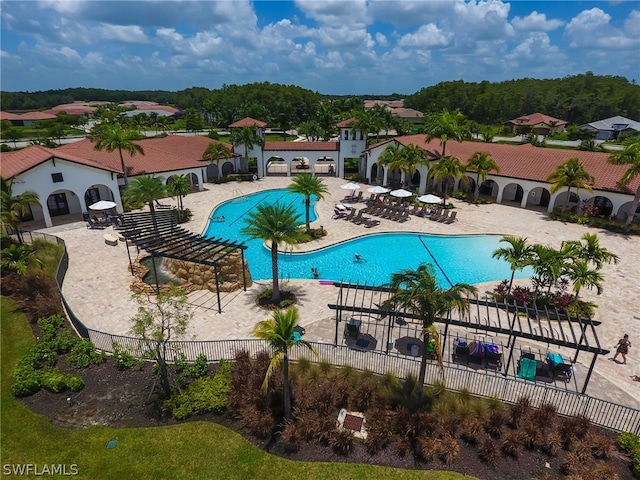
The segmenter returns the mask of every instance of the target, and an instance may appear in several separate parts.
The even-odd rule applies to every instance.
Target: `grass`
[[[2,446],[1,465],[14,464],[65,464],[69,472],[72,464],[77,465],[78,475],[74,478],[98,480],[108,478],[131,479],[173,479],[196,478],[255,479],[339,478],[344,479],[397,479],[456,480],[473,478],[452,472],[412,471],[358,464],[295,462],[273,456],[255,447],[235,432],[213,423],[203,422],[191,422],[175,426],[132,429],[120,429],[97,426],[79,430],[67,430],[55,428],[44,418],[30,411],[12,396],[10,388],[12,372],[18,360],[35,340],[26,319],[11,299],[0,297],[1,376],[0,442]],[[106,449],[106,443],[113,438],[119,440],[115,449]]]

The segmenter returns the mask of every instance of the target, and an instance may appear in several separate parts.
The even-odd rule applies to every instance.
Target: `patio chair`
[[[434,219],[436,220],[434,221],[443,222],[449,217],[450,211],[445,209],[441,215]],[[434,220],[433,217],[432,220]]]
[[[374,219],[366,218],[363,223],[365,228],[371,228],[380,224],[380,221],[376,219]]]
[[[354,217],[356,213],[356,211],[355,209],[351,209],[349,213],[339,218],[342,218],[348,221],[352,220]]]
[[[403,210],[403,211],[399,213],[399,215],[394,219],[397,221],[401,223],[403,223],[409,220],[409,211],[407,210]]]
[[[362,222],[364,217],[363,216],[363,210],[359,210],[357,214],[351,219],[352,223],[357,224],[363,223]]]
[[[448,218],[446,218],[443,220],[440,221],[446,224],[450,224],[456,221],[457,211],[453,211]]]
[[[363,200],[363,192],[361,191],[360,190],[358,194],[355,198],[354,196],[353,202],[359,202]]]
[[[345,325],[344,334],[346,338],[350,338],[357,339],[360,333],[361,324],[361,320],[356,319],[352,317]]]

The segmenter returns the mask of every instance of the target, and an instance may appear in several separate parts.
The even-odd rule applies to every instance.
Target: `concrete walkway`
[[[557,248],[566,240],[578,240],[585,232],[597,233],[602,245],[619,256],[622,261],[617,265],[605,265],[601,271],[605,275],[604,292],[599,296],[583,288],[580,296],[598,304],[598,310],[594,318],[602,322],[598,334],[603,348],[615,350],[614,345],[627,332],[633,345],[627,358],[627,365],[622,365],[605,358],[598,359],[587,394],[640,409],[640,383],[632,380],[633,375],[640,375],[640,309],[637,302],[640,297],[640,238],[620,235],[598,229],[552,221],[544,213],[507,205],[470,205],[454,200],[458,221],[448,225],[413,217],[403,225],[382,219],[379,226],[369,229],[340,220],[332,220],[333,206],[341,201],[346,191],[339,188],[345,179],[324,178],[330,193],[317,204],[318,220],[314,226],[323,225],[330,234],[319,240],[303,245],[300,251],[315,249],[368,233],[407,231],[437,234],[491,234],[525,236],[532,242],[544,244]],[[131,320],[137,309],[131,297],[128,253],[123,242],[114,247],[105,244],[103,234],[112,230],[88,230],[82,221],[42,230],[65,239],[70,259],[69,268],[62,290],[73,312],[90,328],[121,335],[130,335]],[[255,323],[270,316],[255,306],[254,296],[270,282],[259,282],[246,291],[222,294],[223,313],[218,315],[215,294],[208,292],[193,292],[189,297],[194,307],[194,317],[186,339],[205,340],[250,338]],[[293,280],[283,286],[297,293],[302,326],[307,328],[306,339],[332,344],[335,331],[334,314],[326,305],[336,301],[337,289],[311,279]],[[221,202],[240,194],[248,194],[265,189],[286,187],[292,179],[284,177],[271,177],[256,182],[230,183],[220,185],[206,184],[207,190],[188,195],[183,203],[194,212],[194,218],[185,226],[196,233],[202,233],[214,207]],[[586,372],[591,356],[582,354],[576,367]],[[478,286],[481,293],[494,287],[497,282]],[[136,248],[130,246],[129,253],[135,258]],[[173,203],[168,199],[162,203]]]

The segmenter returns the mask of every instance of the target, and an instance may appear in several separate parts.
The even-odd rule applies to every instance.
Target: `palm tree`
[[[37,258],[36,253],[32,246],[21,244],[13,244],[1,251],[1,263],[2,267],[15,272],[22,276],[26,274],[29,265],[33,263],[41,264],[41,261]]]
[[[511,291],[516,270],[521,270],[529,264],[529,260],[533,252],[533,247],[528,244],[526,237],[505,236],[501,238],[500,242],[504,242],[510,245],[507,247],[501,247],[493,252],[492,257],[505,260],[510,264],[511,272],[512,272],[508,289],[509,294]]]
[[[167,193],[173,197],[177,198],[179,211],[180,222],[185,221],[184,216],[183,197],[192,192],[193,188],[189,181],[188,176],[175,174],[171,176],[172,181],[167,184]]]
[[[106,124],[95,130],[91,137],[96,140],[95,149],[101,151],[105,149],[109,152],[113,152],[114,150],[118,150],[124,178],[124,186],[127,187],[128,183],[128,175],[122,151],[125,150],[132,156],[138,153],[144,156],[145,152],[142,146],[133,142],[133,140],[138,140],[143,138],[139,131],[130,128],[126,128],[118,124]]]
[[[615,165],[630,165],[618,182],[622,185],[627,185],[640,174],[640,140],[636,139],[627,143],[622,151],[613,152],[609,158],[608,162]],[[628,214],[625,223],[624,229],[625,233],[629,233],[636,212],[640,203],[640,184],[637,189]]]
[[[282,363],[283,367],[284,385],[284,411],[286,420],[291,417],[291,400],[289,376],[289,353],[294,346],[303,345],[317,355],[315,348],[308,342],[301,339],[296,327],[298,326],[298,311],[294,306],[286,310],[274,310],[272,318],[258,322],[254,329],[252,335],[267,342],[273,350],[273,356],[266,373],[263,384],[263,389],[267,388],[269,380],[275,369]]]
[[[547,293],[550,293],[551,289],[566,272],[569,265],[567,262],[572,260],[572,256],[573,252],[571,247],[565,245],[559,250],[543,245],[537,244],[532,246],[532,253],[527,262],[532,268],[536,276],[542,287],[547,287]]]
[[[370,133],[379,132],[379,127],[377,119],[373,111],[369,110],[356,110],[353,114],[355,121],[350,125],[353,129],[360,132],[366,142]]]
[[[397,169],[400,170],[403,162],[402,157],[402,151],[404,147],[400,144],[395,141],[388,145],[379,157],[377,163],[382,166],[386,166],[389,173]]]
[[[586,233],[581,237],[581,241],[573,241],[565,243],[574,248],[577,258],[593,263],[598,270],[605,263],[609,264],[612,263],[617,264],[619,260],[619,257],[605,248],[600,246],[599,238],[596,234]]]
[[[583,165],[577,157],[572,157],[559,166],[548,176],[547,181],[551,183],[550,190],[552,194],[559,190],[560,188],[567,187],[567,200],[570,200],[571,187],[575,187],[578,191],[581,187],[592,193],[592,187],[586,182],[592,182],[595,178],[585,170]],[[563,203],[562,212],[564,214],[567,203]]]
[[[415,270],[409,269],[393,274],[391,278],[390,287],[392,294],[383,304],[383,310],[387,312],[395,308],[402,308],[419,317],[422,322],[423,330],[423,340],[425,347],[428,342],[429,333],[434,331],[433,326],[436,319],[444,316],[453,309],[457,309],[461,312],[468,312],[469,304],[464,295],[477,295],[477,289],[472,285],[461,283],[455,284],[449,289],[443,289],[438,285],[433,265],[423,263]],[[423,393],[427,361],[426,348],[424,348],[419,372],[417,398],[421,398]]]
[[[123,194],[123,200],[132,203],[148,203],[150,210],[154,229],[157,235],[158,231],[155,213],[154,202],[158,199],[167,196],[167,188],[163,181],[163,177],[157,177],[149,175],[137,176],[126,189]]]
[[[427,163],[426,154],[424,149],[414,144],[410,144],[400,151],[400,170],[405,176],[405,183],[409,185],[417,169],[417,165],[423,165]]]
[[[441,157],[445,157],[446,142],[451,139],[455,140],[460,142],[471,137],[471,133],[465,122],[465,117],[458,109],[450,113],[446,108],[439,114],[432,114],[427,117],[426,126],[423,132],[427,134],[426,141],[429,142],[435,138],[439,138],[442,149]]]
[[[478,200],[480,192],[480,186],[486,179],[488,174],[491,170],[495,170],[497,174],[500,172],[500,168],[488,152],[482,152],[478,151],[473,153],[467,162],[466,169],[476,171],[477,175],[474,193],[474,200]]]
[[[303,195],[305,198],[305,221],[307,234],[310,234],[310,206],[311,196],[315,195],[318,200],[322,199],[324,194],[328,193],[328,190],[321,178],[309,173],[304,173],[296,176],[290,185],[287,187],[289,191]]]
[[[223,143],[214,141],[209,144],[203,153],[202,158],[216,164],[217,168],[218,175],[218,179],[222,178],[221,177],[221,172],[219,166],[219,161],[222,159],[231,157],[231,153],[227,147]]]
[[[234,146],[244,145],[244,155],[245,163],[248,168],[248,153],[255,145],[264,146],[264,139],[261,138],[254,127],[245,126],[241,129],[233,129],[231,136],[231,141]]]
[[[577,300],[580,290],[583,286],[589,288],[596,288],[598,296],[603,292],[602,283],[604,280],[604,276],[596,269],[590,269],[587,261],[579,259],[573,262],[565,269],[565,274],[573,284],[573,289],[575,292],[575,297]]]
[[[456,179],[461,177],[466,183],[467,179],[464,175],[465,167],[457,157],[441,157],[439,161],[434,164],[429,171],[429,176],[433,179],[436,184],[443,180],[443,205],[447,204],[446,203],[450,178]]]
[[[295,244],[308,238],[306,234],[300,227],[299,216],[292,205],[287,206],[277,203],[272,205],[258,205],[255,211],[249,212],[246,221],[246,226],[242,228],[241,233],[253,239],[261,239],[271,243],[272,271],[272,302],[280,302],[280,295],[278,275],[278,245],[283,244]]]
[[[14,195],[13,190],[13,186],[15,179],[6,180],[0,176],[0,220],[3,226],[7,226],[16,233],[19,243],[24,243],[19,230],[22,215],[29,214],[29,205],[40,205],[38,193],[32,190],[28,190],[18,195]]]

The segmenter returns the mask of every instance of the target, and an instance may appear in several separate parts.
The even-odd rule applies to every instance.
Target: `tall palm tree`
[[[284,411],[286,420],[291,417],[291,400],[289,376],[289,353],[294,346],[303,345],[317,355],[315,348],[308,342],[302,339],[296,329],[298,322],[298,311],[294,306],[286,310],[274,310],[272,318],[258,322],[254,329],[252,335],[267,342],[273,350],[273,356],[266,373],[263,384],[263,389],[267,388],[269,380],[275,369],[281,364],[283,365],[284,387]]]
[[[172,181],[167,184],[167,193],[173,197],[177,198],[179,211],[180,222],[184,221],[184,214],[183,197],[192,192],[193,188],[189,181],[188,176],[175,174],[171,176]]]
[[[400,151],[400,170],[405,176],[405,183],[409,185],[417,169],[417,165],[423,165],[427,163],[426,154],[424,149],[414,144],[410,144]]]
[[[379,165],[387,167],[387,171],[390,173],[397,169],[400,170],[402,166],[403,162],[402,155],[403,146],[397,142],[393,141],[384,150],[379,157],[377,161]]]
[[[0,220],[3,226],[7,226],[12,230],[16,232],[19,243],[24,243],[19,230],[22,215],[29,214],[29,205],[40,205],[38,193],[32,190],[28,190],[20,194],[14,195],[13,190],[14,179],[6,180],[0,176]]]
[[[578,192],[581,187],[590,192],[593,191],[588,182],[592,182],[595,178],[585,170],[583,165],[577,157],[572,157],[559,166],[548,176],[547,181],[551,183],[550,190],[552,194],[564,187],[568,187],[567,194],[567,200],[570,200],[571,189],[575,187]],[[562,213],[564,214],[567,204],[565,201],[562,208]]]
[[[353,116],[355,119],[351,126],[355,130],[361,132],[365,141],[367,141],[370,133],[379,132],[379,123],[373,111],[369,110],[357,110],[353,112]]]
[[[303,195],[305,198],[305,221],[307,234],[310,234],[310,203],[312,195],[316,196],[318,200],[323,199],[324,194],[328,193],[328,190],[321,178],[309,173],[304,173],[296,176],[293,180],[291,184],[287,187],[289,191]]]
[[[511,276],[508,291],[510,294],[516,270],[521,270],[528,265],[529,261],[533,252],[533,247],[527,243],[527,237],[503,236],[499,242],[504,242],[509,244],[509,246],[499,248],[493,252],[492,257],[502,259],[506,261],[510,264],[511,272]]]
[[[597,269],[600,269],[604,263],[608,264],[613,263],[617,264],[619,260],[619,257],[604,247],[600,246],[599,238],[596,234],[586,233],[580,238],[582,240],[566,242],[575,250],[577,258],[593,263]]]
[[[559,250],[544,245],[536,244],[532,246],[532,253],[528,260],[528,264],[532,267],[535,275],[543,288],[547,286],[547,293],[550,293],[551,289],[566,272],[572,257],[573,251],[571,247],[565,245]]]
[[[167,196],[167,188],[163,181],[163,177],[157,177],[149,175],[135,177],[130,184],[125,190],[123,194],[123,200],[133,203],[147,203],[150,209],[154,230],[157,235],[158,231],[154,203],[158,199]]]
[[[246,126],[240,129],[234,129],[231,134],[231,141],[234,146],[244,145],[244,157],[246,166],[248,167],[248,153],[255,145],[264,146],[264,139],[260,137],[255,127]]]
[[[446,143],[450,140],[462,141],[471,138],[471,132],[466,124],[464,115],[458,110],[451,112],[445,109],[440,113],[429,115],[426,120],[426,125],[423,132],[427,134],[426,138],[427,142],[439,137],[442,148],[441,157],[445,157]]]
[[[125,189],[128,184],[128,177],[127,168],[123,156],[123,150],[128,152],[131,157],[137,153],[144,155],[144,148],[140,145],[132,141],[144,138],[140,132],[131,128],[126,128],[119,124],[106,124],[95,130],[90,137],[96,140],[94,148],[99,151],[106,150],[112,152],[118,149],[123,175]]]
[[[231,157],[231,153],[227,147],[222,142],[212,141],[207,147],[204,152],[202,156],[203,159],[216,164],[217,168],[218,175],[218,179],[222,178],[221,177],[221,173],[219,165],[219,161],[222,159]]]
[[[278,248],[280,244],[295,244],[308,238],[306,234],[301,228],[301,224],[293,206],[287,206],[277,203],[276,204],[258,205],[254,211],[249,212],[245,221],[246,226],[242,228],[241,233],[253,239],[260,239],[271,243],[272,275],[273,286],[272,291],[272,302],[280,302],[280,294],[278,274]]]
[[[580,259],[571,263],[565,270],[565,274],[572,283],[576,299],[577,299],[580,291],[583,286],[589,288],[596,288],[598,296],[603,292],[602,284],[604,277],[598,270],[589,268],[588,262]]]
[[[383,310],[388,311],[395,308],[403,308],[418,316],[422,322],[423,330],[423,341],[425,346],[427,345],[429,333],[435,331],[432,327],[436,319],[444,316],[453,309],[457,309],[461,312],[468,312],[469,304],[465,295],[477,295],[477,289],[472,285],[461,283],[456,284],[447,290],[442,288],[438,285],[433,265],[423,263],[415,270],[409,269],[393,274],[391,278],[390,287],[393,293],[383,304]],[[424,348],[419,372],[417,398],[421,398],[424,387],[427,361],[426,348]]]
[[[466,169],[475,171],[477,174],[476,183],[474,193],[474,200],[478,200],[480,192],[480,186],[486,179],[488,174],[492,169],[499,173],[500,169],[498,165],[488,152],[482,152],[478,151],[473,153],[467,162]]]
[[[608,162],[615,165],[630,165],[618,182],[622,185],[628,185],[635,178],[640,175],[640,140],[636,139],[627,143],[622,151],[613,152],[609,158]],[[640,184],[637,189],[625,222],[624,230],[627,234],[629,232],[636,212],[640,203]]]
[[[445,205],[447,199],[449,183],[450,178],[456,179],[461,177],[466,183],[467,179],[464,175],[465,167],[457,157],[441,157],[439,161],[432,166],[429,171],[429,177],[433,179],[436,184],[442,181],[443,183],[443,205]]]

